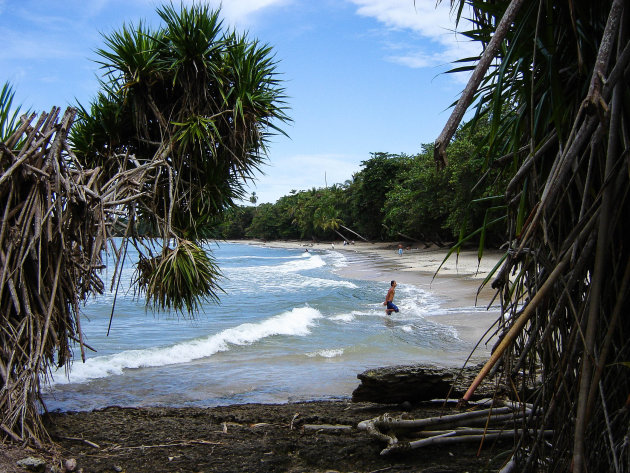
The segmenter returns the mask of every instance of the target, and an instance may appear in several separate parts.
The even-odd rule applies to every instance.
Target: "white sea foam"
[[[312,358],[316,357],[329,358],[333,358],[339,356],[340,356],[344,353],[344,349],[323,349],[315,352],[308,353],[305,355]]]
[[[269,259],[278,260],[289,259],[293,260],[297,257],[303,257],[301,256],[267,256],[242,255],[238,256],[225,256],[221,257],[219,263],[222,261],[237,261],[260,260],[271,260]],[[308,253],[306,256],[308,257]]]
[[[303,277],[294,280],[296,288],[297,289],[304,287],[341,287],[351,289],[356,289],[358,286],[351,281],[343,280],[326,279],[320,278]]]
[[[456,307],[452,308],[442,308],[436,311],[436,315],[441,315],[465,313],[467,314],[478,313],[500,313],[500,306],[494,305],[489,308],[479,305],[477,306]]]
[[[348,265],[346,256],[339,252],[335,251],[332,251],[328,253],[328,254],[331,264],[335,269],[339,269],[347,266]]]
[[[406,318],[418,317],[423,318],[428,315],[431,315],[440,308],[441,302],[428,292],[422,289],[412,285],[406,285],[400,284],[397,289],[396,294],[396,299],[395,303],[405,315]]]
[[[137,350],[127,350],[112,355],[90,358],[84,363],[74,363],[70,373],[69,380],[63,375],[63,371],[59,370],[53,384],[80,383],[99,378],[121,374],[127,369],[163,366],[184,363],[211,356],[216,353],[229,350],[231,345],[248,345],[268,337],[276,335],[295,336],[307,336],[316,319],[323,317],[318,310],[308,307],[302,307],[268,318],[257,323],[245,323],[210,336],[184,342],[169,346]]]
[[[304,253],[299,257],[295,258],[291,261],[277,265],[269,266],[258,266],[250,268],[250,270],[261,271],[267,271],[279,273],[293,273],[301,271],[314,269],[322,267],[326,265],[326,263],[322,257],[318,255],[307,253],[309,254]],[[244,270],[249,268],[240,268]]]
[[[336,315],[329,317],[330,320],[335,321],[346,322],[350,322],[354,320],[356,315],[356,312],[352,311],[354,312],[348,313],[344,313]]]
[[[239,293],[257,293],[262,290],[268,293],[275,292],[297,291],[308,288],[341,288],[356,289],[357,285],[351,281],[334,279],[317,278],[294,273],[283,272],[279,274],[272,274],[273,270],[268,269],[238,268],[230,268],[225,271],[225,276],[230,280],[239,281],[238,287]],[[249,284],[245,286],[239,283],[244,280],[247,280]]]

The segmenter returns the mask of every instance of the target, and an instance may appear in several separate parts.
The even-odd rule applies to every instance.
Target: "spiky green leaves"
[[[163,159],[165,164],[158,176],[150,176],[152,188],[171,189],[167,192],[150,193],[141,203],[146,215],[155,214],[154,226],[160,227],[160,222],[190,222],[199,218],[198,209],[216,216],[243,194],[243,181],[253,179],[262,166],[270,134],[281,132],[279,125],[286,120],[284,90],[281,86],[271,48],[242,34],[224,30],[218,12],[203,4],[177,9],[171,4],[156,10],[163,22],[159,28],[125,25],[120,30],[105,36],[105,47],[97,51],[104,69],[103,90],[89,110],[82,108],[82,115],[72,137],[79,157],[86,163],[102,165],[104,160],[114,164],[104,166],[112,177],[118,167],[131,166],[124,156],[133,155],[137,164]],[[191,231],[187,227],[167,228],[163,226],[163,236],[171,233],[181,236]]]
[[[135,192],[120,190],[125,196],[125,234],[132,237],[146,236],[189,241],[155,259],[151,254],[142,256],[138,281],[154,306],[161,309],[192,310],[204,299],[216,300],[216,267],[197,242],[216,234],[213,227],[217,217],[244,195],[244,181],[254,178],[263,163],[270,134],[281,132],[279,125],[286,121],[284,91],[278,78],[271,48],[241,34],[225,30],[219,18],[219,11],[200,4],[177,8],[170,4],[156,9],[163,23],[157,28],[143,24],[127,25],[104,37],[105,46],[97,51],[104,73],[101,91],[90,107],[81,107],[79,122],[73,130],[72,139],[77,156],[83,165],[103,169],[102,180],[109,183],[125,179]],[[140,228],[150,229],[151,235],[140,235]],[[142,255],[142,245],[136,245]]]
[[[141,257],[137,266],[136,279],[137,286],[140,292],[145,294],[147,303],[156,309],[165,310],[172,309],[181,314],[195,314],[206,300],[218,302],[218,294],[221,290],[215,282],[222,276],[216,263],[208,253],[191,241],[181,240],[176,244],[175,248],[165,247],[160,255],[152,258]]]
[[[9,82],[5,83],[0,91],[0,142],[4,142],[16,131],[19,124],[18,117],[19,117],[20,107],[14,107],[13,102],[15,94]]]

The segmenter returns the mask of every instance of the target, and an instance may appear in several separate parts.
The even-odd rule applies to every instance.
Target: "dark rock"
[[[409,366],[397,366],[372,369],[356,375],[361,382],[352,395],[353,402],[400,403],[408,402],[413,403],[444,398],[457,399],[462,397],[482,366],[468,367],[464,369],[458,368],[443,368],[414,365]],[[495,390],[495,383],[485,380],[477,389],[474,396],[471,400],[487,397],[491,397]]]
[[[408,411],[410,411],[411,410],[413,406],[412,405],[409,401],[405,401],[400,404],[400,406],[401,410]]]

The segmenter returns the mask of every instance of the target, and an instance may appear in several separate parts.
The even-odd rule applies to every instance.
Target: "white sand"
[[[415,247],[403,250],[403,255],[399,257],[397,244],[393,243],[376,243],[356,242],[350,245],[343,245],[343,242],[321,243],[312,243],[300,241],[272,241],[266,242],[259,240],[245,240],[239,242],[273,247],[306,249],[327,250],[333,249],[342,252],[355,252],[375,255],[401,266],[398,271],[420,272],[431,276],[440,268],[438,276],[461,276],[469,278],[483,280],[499,260],[504,253],[486,249],[480,262],[478,260],[477,251],[463,250],[459,254],[453,253],[449,259],[441,265],[449,250],[448,248],[428,247],[430,248]]]

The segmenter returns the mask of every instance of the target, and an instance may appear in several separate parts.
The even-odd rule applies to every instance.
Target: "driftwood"
[[[340,432],[348,432],[352,430],[352,425],[334,424],[305,424],[302,428],[306,431],[317,431]]]
[[[388,414],[384,414],[379,417],[360,422],[358,428],[367,432],[374,437],[387,443],[387,447],[381,451],[381,455],[387,455],[393,452],[433,445],[469,442],[482,442],[486,440],[494,440],[513,437],[522,432],[515,426],[525,418],[537,415],[529,406],[511,402],[507,402],[494,407],[435,417],[420,419],[408,419],[405,415],[393,417]],[[542,433],[544,437],[553,435],[553,431],[549,430]],[[472,425],[479,425],[483,428],[469,427]],[[541,434],[532,430],[531,434]],[[482,406],[488,401],[481,401]]]

